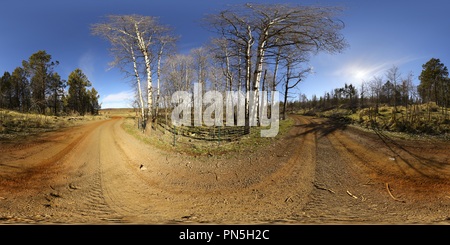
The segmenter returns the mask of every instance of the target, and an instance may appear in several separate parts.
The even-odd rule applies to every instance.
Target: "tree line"
[[[30,56],[28,60],[23,60],[22,66],[16,68],[11,73],[6,70],[1,78],[0,76],[0,108],[14,110],[25,113],[31,112],[48,115],[59,115],[76,113],[80,115],[91,114],[97,114],[101,106],[98,101],[99,95],[91,83],[81,69],[78,68],[71,72],[67,80],[62,79],[60,75],[55,71],[55,67],[60,63],[57,61],[53,61],[51,55],[44,50],[40,50]]]
[[[234,5],[222,11],[207,15],[203,20],[204,26],[214,34],[207,43],[200,47],[192,49],[188,54],[177,53],[176,44],[179,38],[170,27],[159,22],[159,18],[155,16],[129,15],[109,15],[102,21],[91,26],[92,34],[103,38],[110,43],[110,50],[114,59],[111,65],[119,68],[131,78],[132,85],[136,90],[135,106],[140,110],[140,118],[148,124],[156,124],[160,108],[173,108],[176,103],[170,100],[170,96],[176,91],[193,91],[193,83],[199,83],[203,91],[210,89],[223,92],[230,91],[241,91],[246,95],[239,103],[243,103],[245,112],[245,133],[249,133],[252,125],[250,113],[257,111],[261,102],[259,98],[262,90],[270,92],[269,100],[274,100],[272,91],[282,88],[283,98],[286,102],[290,92],[311,70],[306,64],[310,57],[320,52],[337,53],[343,51],[348,45],[340,32],[344,28],[344,24],[338,17],[341,9],[333,7],[307,6],[288,4],[248,4]],[[249,91],[255,93],[256,103],[250,103]],[[259,111],[256,115],[256,126],[260,126]],[[250,104],[256,108],[250,108]]]
[[[422,65],[422,70],[418,78],[420,82],[416,86],[413,81],[414,79],[412,72],[402,75],[398,67],[394,65],[386,71],[384,75],[376,75],[371,80],[362,82],[358,87],[352,84],[346,84],[342,87],[333,89],[321,96],[313,95],[309,99],[305,94],[300,94],[298,100],[290,102],[290,106],[303,109],[324,111],[339,108],[343,108],[348,109],[354,112],[358,110],[366,109],[370,120],[375,122],[381,106],[385,106],[392,107],[392,122],[411,125],[419,121],[432,121],[432,112],[440,114],[440,122],[448,122],[450,118],[448,110],[450,106],[450,81],[448,69],[438,58],[432,58]],[[403,110],[403,115],[400,121],[397,115]],[[425,105],[425,114],[419,105]]]

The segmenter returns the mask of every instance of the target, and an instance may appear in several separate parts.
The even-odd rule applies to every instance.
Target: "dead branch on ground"
[[[329,191],[329,192],[334,194],[336,193],[332,190],[318,185],[319,184],[314,183],[314,185],[317,189]]]
[[[396,201],[402,202],[406,202],[401,200],[400,200],[393,196],[393,195],[390,190],[389,185],[390,184],[386,183],[386,187],[387,191],[391,197],[392,198]]]
[[[358,199],[358,197],[354,195],[347,190],[348,191],[346,191],[348,195],[356,199]]]

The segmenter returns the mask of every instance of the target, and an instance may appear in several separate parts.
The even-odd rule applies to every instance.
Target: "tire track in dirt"
[[[128,193],[134,190],[129,182],[134,180],[129,171],[123,171],[124,162],[128,161],[126,154],[120,152],[115,144],[116,140],[113,128],[121,118],[113,118],[96,127],[95,132],[91,132],[79,146],[70,153],[66,160],[67,164],[78,166],[72,174],[69,185],[73,187],[71,191],[76,204],[74,208],[72,217],[65,219],[69,223],[126,223],[129,221],[124,220],[128,213],[138,213],[136,208],[126,199],[130,196]],[[123,201],[127,201],[127,205],[123,205]],[[131,200],[136,199],[133,196]]]
[[[445,203],[449,203],[448,196],[448,182],[443,180],[448,179],[448,170],[443,167],[444,161],[440,160],[432,162],[442,165],[440,169],[423,163],[428,161],[427,155],[423,157],[424,161],[419,161],[411,155],[415,152],[408,150],[409,144],[417,144],[418,141],[397,143],[393,138],[390,142],[379,139],[374,135],[368,135],[356,129],[349,129],[344,125],[336,124],[329,120],[319,119],[312,119],[310,125],[321,132],[318,141],[316,183],[317,187],[311,196],[312,200],[305,210],[311,221],[321,223],[392,223],[425,222],[440,222],[448,217],[441,211],[447,209]],[[422,146],[423,155],[427,153],[426,147]],[[433,208],[424,208],[432,203]],[[396,157],[391,156],[395,151]],[[440,152],[444,152],[445,146]]]
[[[303,168],[306,167],[312,168],[315,166],[307,166],[315,162],[316,140],[316,136],[315,132],[308,132],[303,128],[299,127],[300,125],[305,123],[305,119],[301,118],[295,118],[295,130],[294,130],[288,134],[293,138],[283,149],[288,149],[287,145],[296,146],[291,157],[279,168],[273,173],[266,177],[261,181],[256,184],[252,185],[248,188],[256,189],[261,188],[266,188],[271,185],[275,182],[279,182],[283,181],[290,176],[296,174],[300,171],[306,171],[308,170]]]
[[[240,185],[230,179],[224,179],[216,164],[204,164],[203,159],[198,162],[191,158],[178,158],[174,156],[161,155],[150,147],[143,145],[124,133],[118,121],[113,124],[106,125],[104,130],[110,134],[101,136],[104,146],[100,148],[100,156],[102,168],[102,186],[106,200],[110,207],[114,209],[130,222],[170,223],[197,222],[234,222],[239,223],[243,220],[252,220],[252,222],[267,222],[289,220],[295,207],[301,207],[306,201],[312,185],[311,173],[314,172],[315,142],[315,134],[306,132],[300,127],[294,128],[290,133],[290,137],[280,145],[288,152],[287,161],[280,161],[277,156],[266,151],[267,155],[262,162],[244,163],[238,168],[242,179],[237,181]],[[148,170],[142,171],[138,166],[143,163]],[[202,168],[198,170],[190,168],[201,164]],[[214,176],[202,173],[217,172]],[[182,163],[190,160],[190,165]],[[234,166],[224,165],[230,169]],[[228,177],[230,171],[225,170]],[[258,152],[252,157],[257,158]],[[273,158],[278,161],[268,161]],[[274,152],[280,148],[273,148]]]
[[[83,212],[83,203],[88,200],[86,193],[96,185],[90,185],[92,178],[84,170],[92,166],[89,162],[91,152],[84,154],[86,142],[90,142],[93,132],[108,121],[86,123],[87,124],[49,134],[37,140],[46,142],[41,145],[34,143],[30,143],[28,148],[24,149],[19,147],[12,156],[21,156],[6,163],[17,167],[13,171],[3,171],[0,175],[1,179],[0,195],[6,199],[4,209],[9,210],[16,210],[11,214],[21,220],[36,220],[40,222],[54,222],[58,223],[73,222],[77,223],[83,221],[90,223],[99,220]],[[91,211],[93,208],[85,208]]]
[[[105,200],[102,188],[102,177],[100,169],[101,165],[99,146],[102,141],[101,133],[107,125],[111,123],[114,119],[94,124],[89,126],[89,130],[85,131],[81,140],[63,159],[61,164],[66,165],[64,182],[59,188],[62,198],[59,199],[58,207],[61,209],[58,214],[60,217],[55,216],[55,220],[60,219],[62,223],[85,223],[89,224],[106,223],[113,223],[120,222],[121,218],[108,204]]]
[[[9,154],[0,158],[9,160],[0,166],[0,170],[9,169],[1,173],[0,202],[0,222],[48,223],[116,223],[161,224],[176,223],[245,224],[326,223],[386,223],[445,221],[448,215],[450,199],[446,182],[448,168],[444,164],[448,155],[434,153],[445,152],[447,146],[425,148],[423,158],[418,158],[407,144],[392,142],[384,138],[387,145],[379,145],[382,140],[351,130],[344,125],[327,120],[293,115],[295,124],[287,134],[255,152],[243,152],[227,158],[215,157],[192,157],[180,154],[171,154],[141,142],[121,128],[124,119],[117,118],[90,124],[61,133],[57,133],[43,145],[11,152],[18,154],[22,151],[28,153],[23,157]],[[422,195],[432,187],[437,193],[428,194],[429,199],[420,202],[399,194],[411,195],[417,192]],[[405,163],[389,161],[388,154],[394,151],[409,162]],[[33,169],[34,173],[23,183],[16,178],[28,169]],[[442,179],[425,178],[417,169],[427,173],[442,174]],[[386,189],[385,181],[389,181],[392,194],[406,202],[399,202],[392,199]],[[405,173],[412,174],[410,178],[423,177],[412,186]],[[398,170],[398,163],[402,164],[403,171]],[[50,155],[52,147],[59,149]],[[38,149],[43,149],[42,153],[34,153]],[[433,201],[433,207],[426,201]]]
[[[134,153],[125,151],[118,143],[119,139],[117,133],[117,127],[122,121],[116,120],[105,128],[101,135],[102,140],[100,144],[100,161],[99,163],[102,180],[102,188],[105,199],[111,208],[122,215],[123,222],[130,222],[125,220],[136,219],[141,215],[149,212],[150,201],[148,196],[149,186],[144,183],[138,176],[138,168],[132,168],[133,162],[129,157]]]
[[[60,164],[61,160],[78,145],[79,145],[81,141],[95,129],[105,122],[101,122],[96,122],[72,131],[69,136],[62,140],[61,140],[59,135],[47,137],[41,140],[48,142],[58,142],[49,144],[44,149],[38,144],[30,144],[31,146],[25,149],[36,147],[38,149],[32,149],[33,154],[29,154],[29,152],[22,152],[22,148],[19,148],[15,153],[16,159],[3,160],[3,155],[0,159],[3,165],[9,166],[8,170],[14,170],[14,178],[12,179],[2,175],[9,172],[7,171],[1,171],[4,172],[0,176],[4,180],[8,179],[12,180],[7,184],[12,184],[16,190],[35,188],[34,183],[41,181],[49,176],[46,172],[51,171],[58,171],[58,168],[61,168],[62,164]],[[60,132],[65,134],[67,131]],[[0,182],[3,186],[5,183]],[[8,159],[6,155],[4,157]]]
[[[253,184],[240,190],[238,195],[247,196],[256,198],[247,198],[245,202],[249,205],[249,209],[253,208],[259,211],[259,222],[278,223],[290,223],[296,220],[299,216],[299,210],[301,210],[308,200],[308,196],[312,189],[312,185],[316,164],[316,133],[309,131],[305,128],[301,126],[307,122],[304,118],[294,116],[295,125],[283,141],[274,146],[274,150],[280,154],[279,149],[289,153],[288,157],[281,161],[275,157],[266,157],[264,164],[276,166],[271,173],[261,178],[260,181]],[[253,173],[262,172],[263,166],[258,170]],[[243,173],[252,174],[247,171]]]
[[[356,224],[370,219],[370,214],[367,214],[367,210],[370,210],[370,205],[366,204],[367,195],[371,191],[361,180],[357,169],[351,164],[351,160],[342,156],[331,142],[330,138],[333,133],[342,129],[342,125],[331,123],[327,121],[314,119],[304,119],[308,122],[304,126],[317,133],[316,167],[314,183],[314,188],[310,195],[310,199],[303,211],[305,216],[302,222],[311,223],[334,223],[338,224],[351,222]]]
[[[355,144],[355,141],[343,132],[334,132],[331,139],[336,148],[340,149],[343,154],[352,159],[354,163],[367,171],[372,170],[372,178],[387,182],[400,180],[411,184],[418,183],[439,183],[449,185],[450,163],[443,159],[434,160],[430,158],[425,147],[422,146],[421,153],[411,151],[407,149],[407,146],[402,146],[389,138],[390,142],[386,142],[386,139],[380,139],[377,145],[363,144]],[[383,138],[388,136],[379,136]],[[417,157],[420,153],[421,157]]]
[[[104,124],[95,131],[90,137],[97,140],[91,140],[87,139],[87,144],[83,147],[87,148],[80,152],[89,152],[90,155],[81,161],[86,162],[85,168],[81,170],[85,177],[82,182],[84,191],[83,196],[78,196],[82,202],[82,206],[79,208],[79,212],[82,217],[91,217],[95,219],[94,223],[103,222],[120,222],[122,217],[113,210],[105,199],[105,195],[103,187],[102,164],[101,166],[102,158],[101,146],[104,141],[103,133],[106,127],[114,121],[114,119]]]

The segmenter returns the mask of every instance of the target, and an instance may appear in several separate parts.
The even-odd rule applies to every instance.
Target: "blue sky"
[[[38,50],[44,50],[61,63],[55,70],[66,80],[71,71],[80,67],[99,92],[102,108],[121,107],[129,107],[133,96],[132,89],[128,81],[118,69],[109,69],[108,64],[112,59],[108,51],[109,43],[96,36],[90,35],[90,25],[101,21],[103,17],[109,14],[135,14],[159,16],[161,23],[172,26],[176,34],[181,37],[177,46],[180,52],[186,52],[203,44],[213,35],[203,28],[199,21],[206,14],[214,13],[223,9],[229,4],[245,3],[249,1],[186,0],[82,0],[74,1],[52,0],[29,1],[19,0],[3,0],[0,4],[0,31],[0,73],[7,71],[11,72]],[[320,96],[347,83],[351,83],[358,86],[362,81],[368,81],[376,75],[384,75],[389,67],[397,66],[403,76],[413,72],[416,85],[424,63],[433,58],[439,58],[446,66],[450,66],[450,1],[442,0],[413,1],[399,0],[379,0],[375,1],[357,0],[337,0],[269,1],[250,1],[251,2],[266,3],[291,3],[336,6],[345,8],[340,17],[346,26],[342,32],[350,46],[340,54],[319,54],[311,59],[309,65],[313,67],[314,73],[309,75],[299,86],[295,93],[304,93],[309,97],[314,94]]]

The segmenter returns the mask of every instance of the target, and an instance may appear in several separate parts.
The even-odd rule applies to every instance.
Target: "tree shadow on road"
[[[316,121],[308,120],[308,123],[295,125],[294,127],[303,129],[301,132],[291,137],[296,137],[313,133],[317,134],[319,138],[325,137],[337,130],[345,130],[350,123],[349,121],[344,118],[328,118],[319,122],[320,121]]]
[[[381,141],[385,147],[386,147],[392,152],[394,156],[399,158],[411,168],[423,176],[430,178],[436,178],[436,176],[434,175],[427,174],[419,169],[420,166],[424,166],[434,172],[439,174],[441,176],[449,165],[448,162],[427,158],[420,155],[421,152],[414,152],[408,149],[400,143],[382,131],[376,128],[372,128],[374,132]],[[405,153],[412,158],[408,159],[400,153]]]
[[[428,179],[432,179],[439,180],[448,179],[449,171],[449,162],[447,161],[448,157],[431,158],[423,154],[423,151],[415,151],[406,145],[390,136],[381,130],[376,128],[372,128],[374,137],[369,137],[378,142],[376,148],[380,149],[384,148],[391,152],[390,156],[394,158],[393,164],[396,164],[402,173],[406,175],[406,173],[400,162],[404,162],[408,168],[413,170],[418,174]],[[290,138],[294,138],[308,135],[309,134],[315,134],[318,139],[329,136],[331,134],[336,131],[342,130],[342,131],[346,130],[351,122],[347,119],[338,117],[334,118],[328,118],[324,119],[301,117],[294,127],[298,129],[296,132],[288,136]],[[420,147],[419,143],[412,142],[413,147]],[[353,154],[356,154],[351,149],[347,149]],[[366,162],[364,157],[360,159]],[[372,166],[377,169],[380,166]]]

